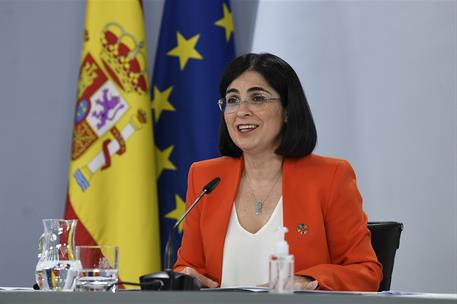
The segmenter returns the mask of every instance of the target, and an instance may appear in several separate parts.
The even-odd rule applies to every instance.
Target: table
[[[285,304],[292,303],[297,303],[304,304],[308,303],[343,304],[375,303],[384,304],[457,304],[457,294],[413,294],[393,295],[378,293],[366,293],[362,294],[342,293],[299,293],[287,295],[281,295],[264,293],[221,291],[195,291],[191,292],[161,291],[120,291],[116,293],[98,293],[64,292],[24,291],[0,291],[0,304],[13,304],[20,303],[47,304],[51,303],[62,304],[90,303],[91,304],[118,304],[157,303],[173,304],[172,303],[200,304],[211,303],[228,303],[232,304],[245,303],[260,303],[258,304],[277,303]]]

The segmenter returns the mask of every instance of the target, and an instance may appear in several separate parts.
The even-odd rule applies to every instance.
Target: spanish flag
[[[87,245],[98,244],[119,246],[119,276],[121,280],[137,282],[140,275],[160,270],[160,253],[155,161],[149,83],[147,75],[147,57],[141,0],[113,0],[107,1],[87,0],[85,28],[73,132],[67,203],[64,217],[79,220],[76,236],[76,245]]]

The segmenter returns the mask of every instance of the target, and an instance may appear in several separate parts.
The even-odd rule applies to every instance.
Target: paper
[[[379,293],[380,295],[393,296],[397,296],[414,297],[418,298],[437,299],[453,299],[457,300],[457,294],[443,293],[428,293],[414,292],[394,291],[384,291]]]
[[[34,291],[34,289],[33,288],[25,287],[0,287],[0,291]]]
[[[269,288],[267,287],[247,286],[235,286],[233,287],[211,288],[205,288],[200,290],[203,291],[221,291],[219,292],[228,291],[241,291],[248,292],[263,293],[268,292]]]

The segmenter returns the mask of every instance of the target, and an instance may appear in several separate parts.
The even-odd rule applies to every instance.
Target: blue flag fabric
[[[225,67],[234,57],[233,22],[229,0],[167,0],[165,3],[151,88],[156,148],[156,156],[158,164],[158,182],[161,246],[163,251],[171,228],[184,212],[188,169],[193,162],[218,156],[218,134],[221,115],[217,105],[219,81]],[[175,249],[179,248],[182,229],[181,224],[173,242]]]

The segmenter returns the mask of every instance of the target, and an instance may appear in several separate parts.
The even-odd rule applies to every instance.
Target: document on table
[[[30,287],[4,287],[0,286],[0,291],[34,291],[34,289]]]
[[[394,291],[384,291],[379,293],[380,295],[393,296],[418,297],[417,298],[438,299],[453,299],[457,300],[457,294],[445,293],[430,293],[414,292]]]
[[[220,292],[229,291],[235,292],[239,291],[244,292],[248,292],[263,293],[268,292],[269,288],[267,287],[247,286],[234,286],[232,287],[210,288],[204,288],[200,290],[203,291],[213,291]]]
[[[388,296],[403,297],[423,298],[434,299],[453,299],[457,300],[457,294],[453,294],[433,293],[409,292],[405,291],[390,291],[376,292],[344,291],[337,291],[315,290],[303,290],[295,290],[294,293],[303,293],[326,294],[343,294],[350,295],[373,296],[383,296],[390,297]],[[266,293],[270,290],[266,287],[248,286],[232,286],[234,287],[212,288],[207,288],[201,289],[202,291],[229,292],[243,292]]]

